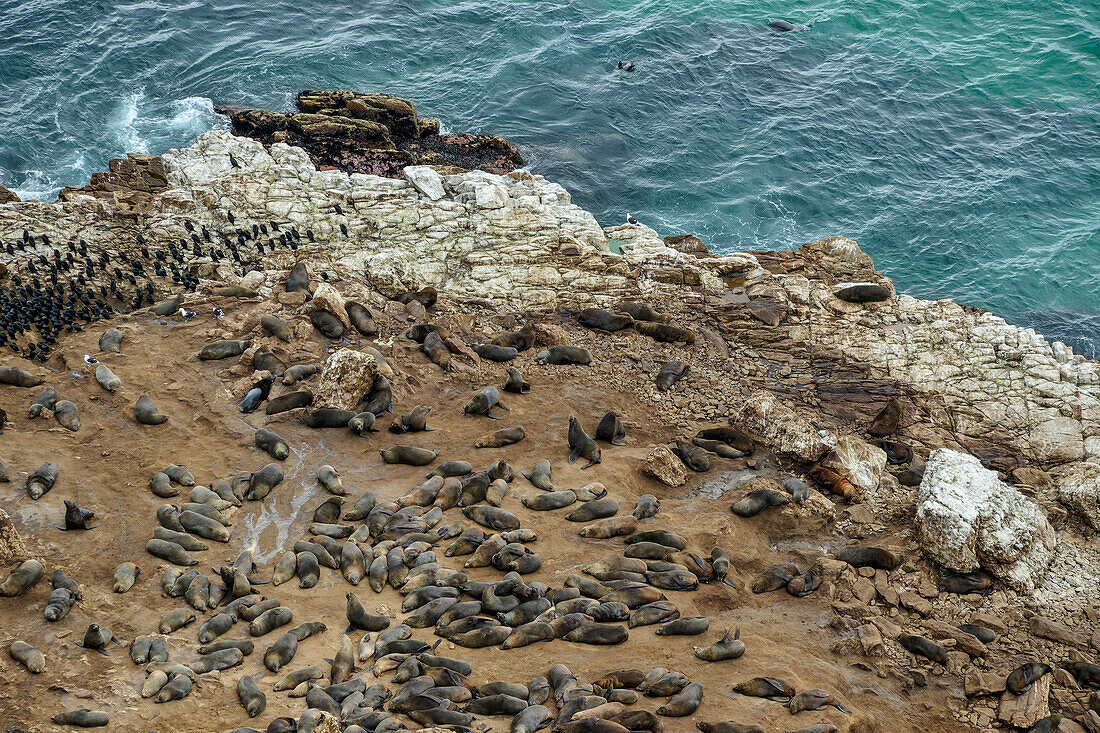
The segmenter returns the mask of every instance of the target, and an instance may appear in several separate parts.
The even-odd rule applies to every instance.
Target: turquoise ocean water
[[[978,305],[1093,355],[1100,353],[1100,1],[840,0],[773,2],[596,1],[286,2],[0,0],[0,183],[26,196],[52,199],[61,185],[82,184],[111,157],[130,151],[162,152],[224,123],[212,110],[213,101],[288,109],[298,89],[337,87],[393,92],[416,101],[420,113],[440,118],[449,130],[496,132],[518,143],[533,170],[565,185],[605,225],[621,222],[627,210],[662,233],[696,232],[717,250],[790,247],[835,232],[855,238],[905,293]],[[804,32],[781,34],[765,27],[775,17],[811,26]],[[637,64],[632,75],[614,71],[619,59]]]

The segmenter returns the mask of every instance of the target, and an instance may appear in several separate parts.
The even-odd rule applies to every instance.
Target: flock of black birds
[[[183,238],[152,249],[143,234],[137,234],[134,255],[90,254],[86,240],[70,241],[63,247],[53,246],[47,234],[33,234],[24,228],[21,239],[0,246],[7,255],[20,258],[8,262],[7,282],[0,286],[0,345],[32,361],[47,362],[59,334],[82,331],[88,324],[153,304],[173,286],[158,286],[154,279],[170,280],[174,286],[194,293],[200,281],[186,266],[187,261],[208,256],[213,263],[232,260],[241,276],[258,267],[258,257],[281,248],[295,250],[304,242],[296,226],[283,230],[278,222],[252,223],[251,228],[238,226],[233,212],[226,212],[232,231],[211,233],[207,226],[187,220],[183,223],[191,241]],[[316,241],[311,229],[304,232],[309,243]],[[343,216],[342,207],[337,203],[331,205],[336,214]],[[340,223],[341,232],[348,237],[347,225]],[[25,270],[21,276],[15,269]]]

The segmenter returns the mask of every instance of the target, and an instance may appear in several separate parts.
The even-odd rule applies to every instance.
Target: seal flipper
[[[491,411],[493,409],[491,408],[485,412],[486,417],[488,417],[492,419],[501,419],[499,416],[493,415]]]
[[[842,712],[847,714],[851,714],[851,711],[839,702],[834,702],[833,705],[836,709]]]
[[[598,464],[602,462],[602,458],[599,460],[589,460],[591,461],[580,469],[584,470]]]
[[[616,439],[609,442],[612,443],[610,444],[617,446],[623,446],[627,444],[625,442],[621,440]]]
[[[572,450],[568,459],[568,463],[571,464],[575,463],[575,462],[580,455],[580,450],[581,449],[577,448]]]
[[[105,656],[106,656],[110,657],[111,656],[109,652],[105,649],[101,648],[96,650],[97,651]]]
[[[498,400],[495,406],[499,407],[504,410],[507,411],[511,411],[508,407]]]

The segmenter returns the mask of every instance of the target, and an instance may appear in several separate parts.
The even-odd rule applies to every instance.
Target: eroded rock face
[[[328,358],[319,378],[314,394],[313,407],[331,407],[346,410],[354,410],[362,398],[370,389],[378,367],[373,356],[353,349],[344,348],[337,351]]]
[[[969,572],[982,568],[1019,590],[1032,591],[1040,584],[1053,556],[1057,543],[1056,534],[1042,511],[1018,491],[999,480],[995,472],[985,469],[975,457],[947,449],[941,449],[931,453],[919,491],[916,518],[918,539],[927,555],[942,567],[959,572]]]
[[[1055,474],[1055,482],[1058,500],[1066,507],[1085,521],[1095,530],[1100,530],[1100,463],[1086,461],[1071,465]]]
[[[806,463],[811,463],[818,460],[837,444],[838,439],[835,433],[819,430],[792,409],[784,405],[770,392],[760,390],[752,393],[730,418],[730,424],[759,439],[779,455],[793,458]]]

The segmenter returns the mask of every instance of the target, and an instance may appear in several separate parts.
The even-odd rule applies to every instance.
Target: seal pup
[[[267,399],[275,379],[275,375],[268,375],[255,383],[241,400],[239,410],[243,413],[249,413],[253,412]]]
[[[101,626],[93,621],[87,628],[82,641],[78,641],[77,645],[87,649],[95,650],[106,656],[110,656],[105,647],[110,642],[119,643],[109,628]]]
[[[732,721],[712,722],[702,722],[697,722],[696,727],[704,733],[765,733],[765,729],[758,724],[743,724]]]
[[[588,350],[582,347],[569,345],[557,345],[538,353],[535,358],[538,364],[565,365],[589,365],[592,361],[592,355]]]
[[[631,316],[624,314],[618,314],[598,308],[587,308],[580,311],[577,315],[578,322],[584,327],[611,332],[615,332],[634,326],[634,320]]]
[[[899,425],[903,410],[900,402],[897,398],[891,397],[887,402],[883,409],[876,415],[871,425],[868,429],[869,434],[876,437],[884,438],[894,433],[897,429]]]
[[[602,462],[600,448],[596,443],[582,428],[579,421],[575,416],[570,416],[567,437],[570,453],[568,461],[571,465],[580,457],[586,458],[589,462],[580,468],[583,470]]]
[[[522,441],[526,436],[526,432],[522,426],[513,426],[515,427],[501,429],[482,436],[477,439],[474,444],[474,448],[495,448],[513,444]]]
[[[78,408],[75,404],[67,400],[58,400],[54,407],[54,416],[57,421],[63,427],[73,432],[78,431],[81,425],[81,421]]]
[[[1033,683],[1052,671],[1052,667],[1046,664],[1035,662],[1031,662],[1022,665],[1014,669],[1006,678],[1006,689],[1014,695],[1022,695],[1030,689]]]
[[[47,461],[37,468],[28,478],[26,484],[26,490],[28,495],[32,500],[36,500],[52,489],[56,482],[58,475],[58,468],[57,464],[51,461]]]
[[[426,426],[427,417],[432,409],[430,405],[421,404],[408,413],[394,420],[389,429],[390,433],[401,434],[408,432],[434,431],[435,430]]]
[[[690,368],[688,364],[678,360],[673,360],[666,363],[659,371],[655,380],[657,389],[661,391],[668,391],[687,374]]]
[[[43,391],[38,394],[31,403],[28,409],[28,417],[33,419],[38,417],[42,413],[43,409],[54,410],[58,397],[55,387],[47,386]]]
[[[704,450],[684,440],[676,439],[673,451],[681,460],[686,467],[696,472],[704,472],[709,471],[711,466],[709,457]]]
[[[773,489],[764,488],[753,491],[731,506],[731,511],[739,516],[748,518],[759,514],[769,507],[786,505],[790,503],[790,498],[786,495]]]
[[[623,439],[626,433],[625,428],[622,422],[614,411],[608,411],[598,423],[595,433],[595,438],[609,443],[613,445],[625,445]]]
[[[148,394],[143,393],[136,402],[134,407],[135,417],[140,424],[147,425],[159,425],[167,422],[168,416],[160,413],[152,399]]]
[[[101,363],[96,368],[95,373],[95,377],[100,386],[110,392],[114,392],[122,387],[122,382],[106,365]]]
[[[107,712],[100,711],[96,711],[85,708],[63,711],[51,717],[52,722],[58,725],[74,726],[79,727],[100,727],[107,726],[111,720]]]
[[[439,450],[431,450],[414,446],[404,445],[397,445],[390,448],[378,450],[385,464],[401,464],[415,466],[425,466],[432,462],[439,454]]]
[[[545,459],[540,459],[534,466],[531,472],[522,472],[522,475],[534,486],[545,491],[554,491],[554,487],[551,479],[551,465],[549,461]]]
[[[95,514],[92,510],[84,509],[78,506],[73,502],[69,500],[64,500],[65,507],[64,526],[58,527],[61,531],[74,530],[88,530],[94,528],[99,525],[89,525],[88,522]]]
[[[22,665],[33,674],[38,674],[44,671],[45,667],[45,659],[44,655],[40,650],[21,640],[14,640],[9,647],[9,653],[11,657]]]
[[[286,321],[274,315],[266,314],[261,317],[260,322],[261,328],[267,333],[287,343],[291,342],[291,331]]]
[[[922,656],[945,667],[948,665],[948,661],[946,651],[943,647],[922,636],[903,634],[898,637],[898,641],[901,646],[912,653],[916,655]]]

